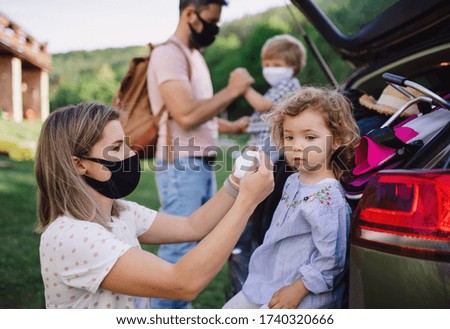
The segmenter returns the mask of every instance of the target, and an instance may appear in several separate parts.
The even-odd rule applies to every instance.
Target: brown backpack
[[[132,59],[128,70],[119,87],[113,99],[113,105],[114,107],[127,113],[127,117],[123,124],[123,128],[129,144],[132,150],[138,153],[142,157],[153,157],[155,153],[161,117],[166,110],[165,105],[155,117],[152,111],[147,89],[147,69],[149,64],[151,53],[156,46],[149,43],[149,55],[145,57],[137,57]],[[190,73],[190,63],[186,56],[188,67]],[[178,44],[171,42],[176,45],[184,52]],[[168,132],[168,142],[170,137]]]

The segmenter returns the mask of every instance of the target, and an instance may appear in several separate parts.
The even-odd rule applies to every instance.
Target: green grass
[[[0,138],[6,138],[13,141],[21,142],[25,141],[25,142],[29,141],[36,142],[39,134],[42,122],[38,120],[34,121],[23,120],[22,122],[18,123],[14,121],[10,120],[0,119],[0,132],[1,130]]]
[[[35,149],[37,140],[42,123],[40,120],[30,121],[25,120],[20,123],[10,120],[0,119],[0,153],[4,153],[9,154],[10,157],[17,160],[30,160],[34,158]]]
[[[0,155],[0,198],[1,202],[0,215],[0,308],[24,308],[28,309],[45,307],[43,283],[40,275],[39,248],[39,235],[34,231],[37,223],[36,206],[36,199],[37,187],[33,172],[34,160],[20,161],[12,160],[4,155]],[[227,265],[225,265],[216,277],[198,297],[193,303],[194,308],[201,308],[216,309],[222,307],[226,299],[226,293],[230,288]],[[159,209],[159,199],[152,167],[151,160],[142,160],[142,168],[146,170],[142,173],[140,185],[128,198],[153,209]],[[221,170],[216,172],[218,186],[221,186],[228,173],[223,167]],[[145,249],[155,253],[158,246],[145,246]],[[22,131],[23,135],[30,133],[26,138],[35,138],[35,133]]]
[[[39,256],[38,252],[39,244],[39,237],[34,231],[36,224],[36,186],[33,171],[33,161],[11,161],[1,155],[0,182],[0,199],[2,204],[0,211],[0,308],[44,308],[43,286],[40,274]]]

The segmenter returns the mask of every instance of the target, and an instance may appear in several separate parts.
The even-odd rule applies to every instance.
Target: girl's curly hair
[[[265,117],[272,124],[272,137],[274,141],[279,149],[283,147],[284,133],[283,125],[285,116],[296,116],[308,109],[312,109],[321,113],[325,122],[333,134],[333,141],[337,141],[340,145],[338,149],[334,151],[331,158],[331,162],[334,174],[339,179],[346,170],[350,170],[354,165],[354,150],[360,139],[359,129],[353,117],[352,105],[348,99],[338,91],[324,88],[308,87],[304,87],[292,93],[279,104]]]

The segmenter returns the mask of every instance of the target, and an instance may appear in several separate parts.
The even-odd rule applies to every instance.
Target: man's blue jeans
[[[214,165],[203,158],[198,158],[191,157],[185,158],[175,159],[173,165],[163,161],[157,161],[156,177],[161,205],[160,212],[176,215],[184,216],[188,216],[205,203],[216,193],[216,181],[214,169]],[[197,242],[189,242],[187,243],[170,244],[160,245],[158,252],[158,256],[167,261],[175,263],[195,246]],[[192,308],[191,304],[185,301],[180,301],[160,299],[155,298],[151,300],[151,308],[160,309],[169,309]]]

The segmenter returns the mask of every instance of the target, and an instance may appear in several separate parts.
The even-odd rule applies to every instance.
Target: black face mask
[[[140,164],[138,155],[136,153],[135,155],[120,161],[112,161],[96,158],[88,158],[85,160],[90,160],[101,164],[108,168],[111,172],[111,177],[106,181],[99,181],[87,176],[83,176],[87,184],[101,194],[111,199],[119,199],[129,195],[134,191],[138,184],[140,179]]]
[[[189,22],[189,26],[192,34],[192,47],[199,49],[208,46],[214,42],[216,36],[219,32],[219,28],[216,24],[210,23],[201,18],[198,12],[196,12],[197,17],[202,23],[203,27],[201,32],[196,32]]]

